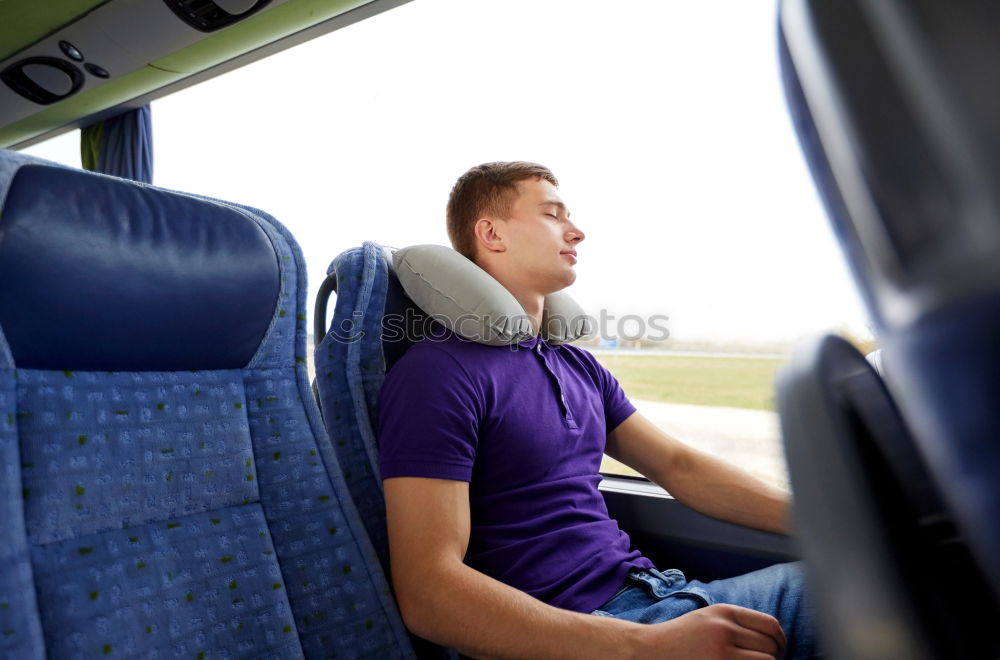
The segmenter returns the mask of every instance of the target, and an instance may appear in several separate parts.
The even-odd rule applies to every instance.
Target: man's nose
[[[570,242],[574,243],[578,243],[584,240],[586,236],[584,232],[574,225],[571,225],[571,227],[567,233],[567,238]]]

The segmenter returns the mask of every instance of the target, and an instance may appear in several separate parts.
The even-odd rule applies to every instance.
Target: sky
[[[759,0],[418,0],[152,103],[156,185],[242,202],[266,210],[289,227],[302,246],[308,266],[310,304],[332,258],[367,239],[395,247],[424,243],[448,244],[443,222],[447,195],[456,178],[473,165],[494,160],[528,160],[546,164],[560,180],[560,193],[587,238],[579,247],[578,279],[568,292],[593,316],[666,315],[671,336],[684,341],[786,342],[832,330],[869,337],[867,320],[806,168],[785,107],[777,66],[774,4]],[[25,151],[79,165],[76,131]]]

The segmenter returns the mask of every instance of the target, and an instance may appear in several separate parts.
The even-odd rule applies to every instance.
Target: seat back
[[[336,257],[329,267],[327,279],[319,290],[314,311],[316,387],[324,420],[331,444],[343,469],[346,483],[385,571],[390,572],[384,495],[379,470],[377,440],[379,394],[386,373],[402,356],[411,345],[435,329],[440,330],[405,294],[392,268],[389,249],[372,242],[365,242],[361,247],[349,249]],[[411,635],[411,641],[418,656],[425,659],[456,658],[456,653]],[[337,300],[329,327],[326,321],[329,296],[335,292]]]
[[[388,572],[388,547],[384,500],[379,469],[376,433],[378,426],[378,397],[386,373],[414,342],[423,337],[428,319],[406,296],[392,268],[387,248],[366,241],[361,247],[349,249],[336,257],[329,267],[327,280],[321,288],[316,301],[314,336],[317,342],[315,356],[319,401],[328,433],[344,472],[346,482],[384,567]],[[337,295],[333,316],[328,328],[326,322],[328,298],[334,291]]]
[[[1000,527],[995,523],[1000,504],[1000,404],[1000,178],[1000,93],[991,74],[1000,57],[1000,11],[994,2],[941,3],[930,0],[867,2],[860,0],[783,0],[780,19],[781,51],[789,106],[828,213],[875,320],[887,367],[887,380],[930,471],[996,593],[1000,595]]]
[[[412,651],[382,573],[326,437],[307,383],[304,263],[291,235],[271,217],[252,209],[75,170],[2,151],[0,171],[0,345],[0,655],[6,657],[188,656],[193,657],[410,657]]]
[[[825,633],[824,638],[836,658],[994,658],[1000,651],[992,626],[1000,610],[930,477],[905,422],[873,367],[854,347],[839,337],[828,336],[797,351],[792,362],[778,373],[778,401],[785,447],[795,497],[796,527],[807,561],[807,570]],[[936,577],[945,575],[946,589]]]

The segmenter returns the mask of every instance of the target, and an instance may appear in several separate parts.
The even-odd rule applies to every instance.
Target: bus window
[[[80,130],[72,130],[21,150],[23,153],[73,167],[81,167]]]
[[[569,0],[489,2],[424,0],[404,5],[154,102],[155,184],[258,206],[288,225],[304,249],[313,293],[333,256],[368,239],[390,246],[447,242],[444,205],[455,178],[474,164],[494,160],[533,160],[554,170],[575,222],[586,232],[571,294],[598,322],[600,333],[588,343],[645,414],[679,437],[742,464],[773,483],[786,484],[770,380],[798,337],[836,328],[868,340],[865,318],[825,220],[785,111],[777,68],[773,4],[734,0],[710,3],[631,1],[608,6]]]

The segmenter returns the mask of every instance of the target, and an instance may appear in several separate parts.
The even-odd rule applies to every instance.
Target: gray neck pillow
[[[494,278],[473,262],[451,248],[437,245],[418,245],[396,250],[392,257],[393,267],[404,290],[414,303],[435,320],[462,337],[482,344],[501,346],[518,343],[534,336],[530,319],[516,298]],[[579,305],[565,292],[556,292],[545,297],[540,335],[551,345],[569,342],[590,333],[592,322]]]

